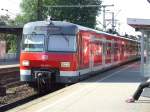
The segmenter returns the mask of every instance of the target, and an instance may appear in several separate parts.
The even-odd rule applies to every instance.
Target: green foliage
[[[1,15],[0,18],[0,26],[6,26],[6,25],[8,22],[10,17],[7,15]]]
[[[23,16],[24,21],[26,22],[30,21],[34,21],[37,20],[37,1],[39,0],[22,0],[22,3],[20,5],[22,10]]]
[[[3,33],[0,33],[0,41],[3,40],[1,41],[6,41],[6,49],[7,47],[6,52],[16,52],[16,48],[17,48],[16,44],[17,38],[15,35]],[[0,18],[0,26],[6,26],[10,25],[10,22],[11,24],[13,20],[10,19],[8,15],[1,15]]]
[[[39,14],[42,20],[46,19],[48,15],[52,17],[55,20],[64,20],[78,24],[89,27],[94,28],[95,28],[96,22],[96,17],[98,14],[99,9],[100,11],[101,4],[101,0],[22,0],[21,6],[22,12],[22,17],[17,17],[17,21],[23,21],[23,23],[29,22],[30,21],[34,21],[38,20],[38,14]],[[70,8],[48,8],[44,6],[47,5],[99,5],[99,7],[88,7]],[[39,2],[40,4],[37,3]]]
[[[6,38],[7,52],[12,52],[10,53],[15,52],[16,52],[17,48],[17,43],[16,45],[17,41],[17,37],[16,36],[11,34],[7,34]]]
[[[19,26],[17,25],[22,26],[27,22],[26,18],[21,15],[18,15],[15,19],[15,20],[10,23],[10,24],[14,26]]]
[[[9,34],[0,33],[0,40],[6,41],[6,49],[7,47],[6,52],[16,52],[17,47],[16,42],[17,44],[17,37],[15,35]]]

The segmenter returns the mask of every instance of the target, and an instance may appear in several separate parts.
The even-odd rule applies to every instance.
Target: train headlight
[[[69,68],[70,66],[70,62],[61,62],[61,67],[65,67]]]
[[[30,65],[30,61],[28,60],[23,60],[22,63],[23,66],[29,66]]]

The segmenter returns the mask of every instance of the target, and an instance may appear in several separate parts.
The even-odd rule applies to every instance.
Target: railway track
[[[51,91],[45,93],[39,94],[27,85],[23,85],[21,86],[26,86],[19,89],[21,90],[17,89],[19,90],[14,93],[9,93],[13,95],[10,95],[10,97],[8,97],[9,99],[5,99],[9,102],[1,104],[0,107],[0,112],[3,112],[13,108],[24,104],[38,98],[53,92],[57,90],[61,89],[66,86],[62,85],[58,85],[52,88]],[[12,100],[10,99],[14,99],[15,100]]]
[[[19,72],[19,68],[17,67],[13,67],[11,68],[1,68],[0,71],[0,107],[2,107],[6,105],[10,104],[26,97],[31,96],[36,93],[30,88],[29,88],[27,84],[20,82]]]
[[[0,112],[3,112],[13,108],[24,104],[35,99],[39,97],[39,95],[35,94],[37,95],[33,95],[26,98],[15,101],[10,103],[6,104],[0,106]]]
[[[7,68],[5,74],[3,70],[1,71],[0,69],[0,87],[3,87],[8,88],[22,84],[20,81],[19,75],[19,71],[17,68],[16,70],[14,69],[10,70],[12,69],[8,69],[7,71]]]
[[[20,75],[19,71],[19,67],[17,66],[6,66],[2,67],[1,65],[0,70],[0,85],[3,86],[7,86],[12,84],[10,83],[13,83],[16,82],[14,83],[19,82],[19,73]]]
[[[10,109],[23,104],[28,102],[32,100],[45,95],[62,88],[65,86],[61,85],[56,85],[51,89],[52,90],[46,93],[38,94],[34,89],[29,86],[28,85],[28,84],[20,82],[19,73],[19,72],[18,68],[14,68],[16,69],[9,69],[9,70],[7,69],[3,70],[2,68],[2,72],[0,69],[0,87],[2,87],[6,89],[5,93],[1,96],[0,97],[0,112],[2,112]]]

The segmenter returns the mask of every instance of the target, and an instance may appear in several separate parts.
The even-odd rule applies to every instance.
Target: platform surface
[[[81,82],[62,89],[53,93],[32,101],[24,105],[15,108],[11,110],[8,111],[10,112],[150,112],[150,99],[146,97],[140,97],[139,101],[138,101],[134,103],[126,103],[125,100],[134,93],[140,82],[144,80],[143,76],[141,74],[140,76],[139,62],[134,63],[122,66],[116,69],[111,70],[107,72],[101,73],[98,75],[87,80]]]
[[[0,69],[9,68],[19,67],[19,62],[15,61],[13,62],[0,62]]]

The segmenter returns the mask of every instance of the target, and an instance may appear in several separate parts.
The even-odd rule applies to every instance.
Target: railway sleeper
[[[0,97],[6,96],[6,87],[5,87],[0,84]]]

